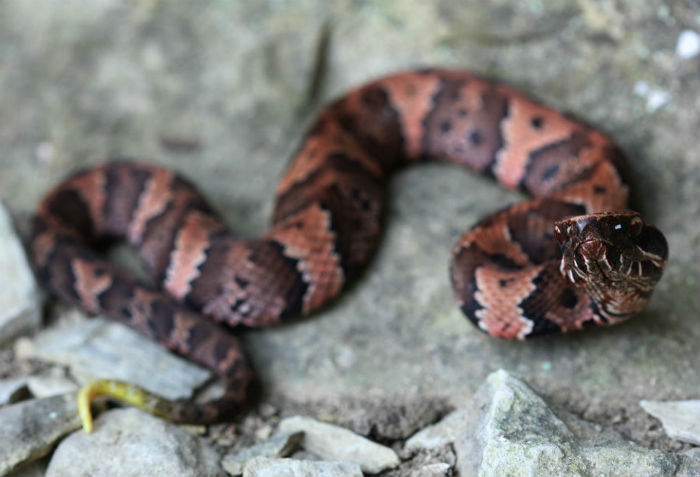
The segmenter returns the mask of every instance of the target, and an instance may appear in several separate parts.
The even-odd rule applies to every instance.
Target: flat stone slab
[[[33,346],[22,345],[24,355],[69,366],[71,373],[82,383],[97,379],[105,378],[122,380],[141,386],[150,391],[170,399],[185,399],[191,397],[194,390],[202,385],[211,377],[212,373],[204,368],[174,355],[161,346],[154,343],[121,324],[100,318],[95,318],[74,323],[62,328],[49,329],[40,333],[33,342]]]

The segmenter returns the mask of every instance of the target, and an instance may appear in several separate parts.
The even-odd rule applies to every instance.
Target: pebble
[[[274,435],[270,438],[254,445],[226,455],[221,462],[223,467],[230,475],[238,475],[242,474],[247,462],[257,457],[266,457],[273,458],[286,457],[290,455],[298,449],[303,438],[303,432],[288,432]]]
[[[222,477],[226,475],[220,466],[218,453],[201,438],[188,432],[173,424],[136,409],[131,408],[114,410],[101,414],[95,422],[95,431],[89,435],[82,430],[73,433],[61,442],[51,458],[45,477],[60,477],[76,475],[133,477],[137,476]]]
[[[664,401],[642,400],[639,404],[645,411],[661,421],[667,435],[672,438],[697,445],[700,445],[700,400]]]
[[[400,457],[391,449],[371,441],[347,429],[301,416],[292,416],[282,420],[279,425],[280,432],[304,432],[303,447],[326,460],[337,460],[359,464],[363,472],[374,474],[398,466]]]
[[[40,399],[32,399],[8,406],[0,408],[0,475],[4,475],[24,465],[49,453],[59,439],[65,435],[81,426],[76,407],[76,393],[67,394]]]
[[[281,458],[282,459],[275,459],[263,457],[257,457],[251,461],[246,466],[242,477],[362,477],[363,473],[359,465],[347,462],[329,461],[319,461],[301,460]]]
[[[32,357],[69,366],[72,375],[81,382],[102,378],[120,379],[135,384],[169,399],[189,399],[194,391],[210,378],[211,372],[193,363],[176,356],[122,324],[100,318],[94,318],[43,331],[32,342],[32,346],[24,344],[20,353],[22,358]]]
[[[690,29],[686,29],[679,34],[676,45],[676,54],[682,58],[689,59],[698,56],[700,53],[700,33]]]
[[[0,205],[0,272],[0,326],[0,346],[9,342],[19,335],[32,331],[38,328],[41,322],[41,312],[40,293],[20,239],[16,234],[9,214],[1,202]]]

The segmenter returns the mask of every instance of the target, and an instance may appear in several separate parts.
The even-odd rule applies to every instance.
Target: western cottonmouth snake
[[[477,327],[495,337],[523,339],[538,334],[620,322],[645,307],[666,263],[668,245],[660,231],[630,211],[623,211],[629,195],[622,152],[603,133],[529,99],[517,91],[461,71],[421,70],[391,75],[363,85],[323,109],[303,139],[277,189],[273,225],[260,239],[240,240],[231,233],[191,184],[166,168],[131,162],[108,163],[73,175],[48,194],[37,210],[30,247],[37,274],[62,300],[121,321],[174,350],[217,371],[228,386],[222,399],[199,406],[185,402],[172,403],[112,381],[99,382],[83,392],[83,398],[102,393],[112,394],[178,421],[212,421],[221,419],[244,401],[252,373],[236,338],[202,315],[232,326],[266,326],[312,311],[331,300],[371,256],[380,237],[385,185],[392,171],[403,164],[431,160],[462,164],[493,177],[505,187],[522,189],[535,197],[485,217],[456,242],[449,275],[460,307]],[[92,246],[97,239],[116,236],[129,241],[162,291],[140,283],[107,262]]]

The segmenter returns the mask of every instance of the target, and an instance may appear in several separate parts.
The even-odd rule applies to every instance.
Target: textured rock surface
[[[41,319],[38,288],[20,241],[15,232],[10,215],[0,201],[0,346],[7,343],[18,335],[35,329],[39,326]]]
[[[170,475],[174,476],[213,477],[226,475],[219,465],[219,454],[200,438],[185,431],[179,427],[135,409],[112,410],[103,414],[95,421],[95,430],[90,435],[81,430],[72,434],[62,441],[52,456],[45,477],[60,477],[72,475],[119,476]]]
[[[131,155],[176,167],[198,184],[239,234],[249,237],[263,232],[269,222],[274,188],[317,102],[306,102],[321,25],[331,19],[331,41],[318,99],[324,101],[371,77],[415,65],[444,65],[471,69],[512,84],[611,132],[632,159],[638,203],[645,215],[666,231],[671,247],[670,263],[649,310],[620,327],[516,343],[490,340],[467,323],[455,306],[445,273],[450,249],[460,232],[482,215],[521,197],[468,173],[441,166],[421,166],[400,174],[391,185],[386,235],[377,257],[355,288],[313,318],[272,330],[247,331],[244,336],[265,390],[299,399],[360,395],[378,399],[395,394],[434,394],[449,398],[454,406],[465,404],[488,373],[500,367],[512,369],[560,402],[602,423],[623,415],[616,427],[642,442],[652,421],[637,404],[640,399],[666,400],[691,395],[700,387],[700,371],[697,365],[700,269],[699,191],[700,79],[697,58],[684,59],[675,52],[680,32],[700,28],[694,2],[656,0],[627,2],[608,0],[440,1],[407,0],[375,2],[304,0],[292,2],[267,1],[171,2],[106,0],[80,3],[37,0],[0,1],[0,110],[12,116],[0,125],[0,196],[20,218],[26,219],[47,189],[75,168],[93,164],[113,155]],[[642,80],[648,87],[636,93],[635,85]]]
[[[294,416],[283,419],[280,423],[279,428],[281,432],[295,432],[302,431],[304,435],[302,444],[304,448],[327,460],[337,460],[357,463],[365,473],[377,473],[395,467],[399,464],[399,459],[396,453],[391,449],[373,442],[346,429],[301,416]]]
[[[0,472],[1,476],[13,470],[45,455],[51,450],[62,436],[80,427],[80,421],[77,414],[75,393],[41,399],[35,399],[0,408]]]
[[[362,477],[363,473],[358,465],[345,462],[316,461],[287,459],[276,459],[261,457],[257,457],[248,464],[243,475],[245,477],[355,477]]]
[[[526,384],[501,369],[491,374],[475,396],[469,407],[469,420],[454,445],[457,456],[457,465],[460,475],[485,477],[556,476],[566,477],[595,475],[603,477],[610,476],[675,476],[683,459],[678,455],[644,448],[626,441],[614,432],[575,417],[567,412],[552,407]]]
[[[288,432],[277,434],[266,440],[244,449],[225,455],[222,461],[223,468],[231,475],[240,475],[243,471],[247,463],[257,457],[279,458],[288,456],[295,451],[300,445],[303,439],[303,432]]]
[[[61,328],[51,329],[40,333],[33,342],[33,346],[23,345],[23,355],[70,366],[71,374],[83,382],[103,378],[117,379],[131,382],[170,399],[187,398],[211,376],[210,372],[190,362],[178,357],[121,324],[98,318],[78,322]]]
[[[700,400],[669,401],[665,402],[641,400],[640,404],[644,410],[661,421],[667,434],[671,437],[680,440],[698,445],[700,445]]]

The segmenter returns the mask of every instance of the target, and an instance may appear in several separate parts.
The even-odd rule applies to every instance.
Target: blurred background
[[[488,373],[502,366],[520,374],[565,406],[593,420],[614,424],[625,434],[648,444],[653,440],[645,431],[649,419],[636,403],[641,399],[678,399],[696,395],[700,380],[697,352],[699,339],[700,135],[700,7],[697,0],[406,1],[251,1],[170,2],[154,0],[5,0],[0,3],[0,195],[22,232],[41,195],[73,169],[115,157],[132,157],[169,165],[192,179],[240,235],[262,234],[270,218],[274,188],[306,125],[324,102],[373,77],[416,66],[446,66],[467,69],[518,87],[543,102],[575,114],[611,134],[629,156],[635,181],[635,207],[667,233],[672,257],[651,307],[631,322],[615,328],[513,344],[487,338],[465,321],[453,301],[446,273],[450,247],[462,231],[484,214],[522,197],[453,167],[429,165],[402,172],[392,184],[387,234],[376,259],[357,285],[315,317],[281,328],[243,333],[267,393],[306,399],[353,395],[439,394],[457,405],[466,402]]]

